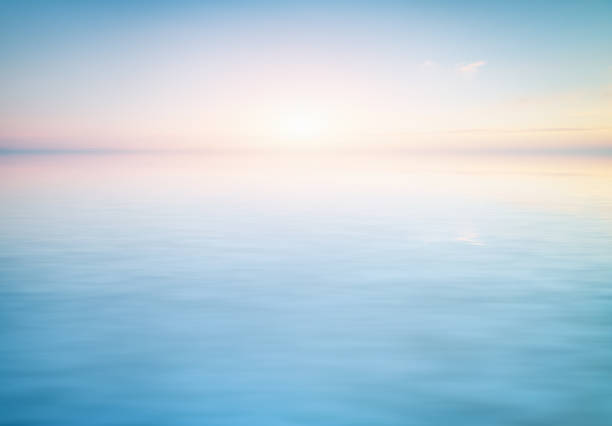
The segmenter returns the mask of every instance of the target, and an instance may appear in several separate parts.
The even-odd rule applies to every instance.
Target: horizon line
[[[340,155],[361,154],[449,155],[545,155],[612,156],[612,146],[591,145],[589,146],[542,147],[535,148],[523,147],[500,147],[482,148],[474,147],[452,148],[411,148],[401,147],[377,148],[307,148],[242,148],[238,149],[190,148],[176,149],[116,148],[30,148],[0,147],[0,155],[4,156],[17,155],[62,155],[143,154],[181,154],[204,155],[223,155],[292,154],[297,155],[320,154],[336,154]]]

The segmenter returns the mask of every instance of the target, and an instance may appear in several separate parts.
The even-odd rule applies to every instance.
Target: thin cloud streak
[[[608,127],[592,128],[564,127],[559,127],[557,128],[535,128],[513,129],[476,128],[466,129],[456,129],[422,132],[412,132],[415,134],[513,134],[517,133],[521,134],[528,133],[562,133],[569,132],[573,133],[578,132],[588,132],[607,131],[612,129]]]
[[[487,64],[487,62],[483,60],[482,60],[471,63],[459,65],[458,69],[461,73],[468,74],[473,74],[477,72],[480,68]]]

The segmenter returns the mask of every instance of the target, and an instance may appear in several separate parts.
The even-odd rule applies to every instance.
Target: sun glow
[[[288,140],[303,141],[312,141],[324,136],[326,130],[327,124],[323,117],[319,114],[303,112],[297,112],[293,113],[290,113],[281,119],[278,126],[281,138]]]
[[[246,128],[246,137],[256,135],[254,140],[260,145],[264,145],[291,147],[319,147],[337,143],[335,139],[340,125],[336,117],[329,108],[313,106],[303,107],[288,106],[283,108],[277,105],[273,107],[259,107],[251,116],[249,120],[252,124]]]

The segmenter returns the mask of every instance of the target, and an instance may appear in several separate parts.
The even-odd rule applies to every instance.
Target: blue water
[[[465,165],[463,160],[343,159],[298,161],[294,159],[175,158],[101,155],[7,155],[0,160],[0,425],[235,425],[239,426],[446,425],[612,425],[612,178],[610,162],[574,165],[517,158]]]

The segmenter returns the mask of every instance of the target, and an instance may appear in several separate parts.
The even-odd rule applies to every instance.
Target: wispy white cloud
[[[458,66],[458,70],[462,73],[468,75],[474,74],[475,73],[482,67],[487,64],[487,62],[483,60],[482,60],[474,62],[465,64],[461,64]]]
[[[427,70],[428,69],[432,69],[436,68],[438,64],[434,61],[427,59],[429,60],[426,60],[420,64],[419,63],[419,68]]]

